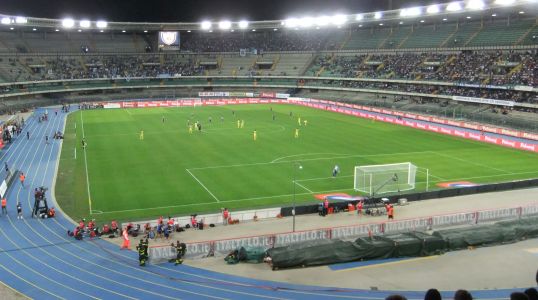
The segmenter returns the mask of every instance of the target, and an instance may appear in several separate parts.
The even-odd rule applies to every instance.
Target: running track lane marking
[[[221,202],[220,201],[204,184],[188,169],[184,169],[204,188],[217,202]]]
[[[88,199],[89,209],[89,213],[91,216],[92,212],[92,206],[90,190],[90,184],[88,170],[87,158],[86,147],[83,147],[84,157],[85,167],[85,171],[87,186]],[[82,138],[85,139],[85,135],[83,117],[83,111],[80,111],[81,122],[82,134]],[[75,140],[75,144],[76,146],[76,142]]]
[[[437,256],[432,256],[415,258],[407,259],[398,261],[382,263],[356,267],[338,270],[334,271],[335,272],[344,272],[357,270],[373,268],[385,266],[391,266],[399,264],[404,264],[404,263],[435,259],[439,257],[439,255],[435,255]]]

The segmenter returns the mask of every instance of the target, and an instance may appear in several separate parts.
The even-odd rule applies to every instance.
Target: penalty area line
[[[221,202],[220,201],[204,184],[188,169],[184,169],[204,188],[217,202]]]

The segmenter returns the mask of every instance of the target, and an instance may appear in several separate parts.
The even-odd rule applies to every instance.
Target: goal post
[[[415,185],[417,166],[416,166],[409,162],[403,163],[388,164],[376,165],[356,166],[354,172],[354,190],[366,193],[369,195],[405,191],[415,189]]]

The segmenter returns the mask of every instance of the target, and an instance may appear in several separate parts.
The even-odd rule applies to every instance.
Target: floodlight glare
[[[431,5],[429,6],[428,6],[426,11],[427,11],[428,14],[435,14],[440,12],[440,9],[438,5]]]
[[[504,5],[506,6],[511,5],[516,2],[514,1],[516,0],[496,0],[494,3],[498,5]]]
[[[244,29],[248,27],[249,23],[249,22],[245,20],[241,20],[243,21],[240,21],[238,25],[239,25],[239,28]]]
[[[311,17],[304,17],[299,20],[299,26],[304,27],[309,27],[313,25],[314,23],[314,19]]]
[[[357,20],[355,21],[359,21],[363,20],[364,16],[361,14],[357,14],[355,19]]]
[[[203,21],[201,24],[201,29],[205,30],[209,30],[210,29],[212,25],[210,21]]]
[[[91,25],[89,20],[82,20],[79,22],[79,26],[83,28],[89,28],[90,26]]]
[[[75,21],[74,20],[70,18],[67,18],[62,20],[62,26],[66,28],[71,28],[75,25]]]
[[[414,7],[410,8],[402,9],[400,13],[400,16],[404,17],[408,17],[419,16],[422,12],[421,8],[419,7]]]
[[[285,26],[288,27],[297,27],[299,24],[299,20],[296,18],[290,18],[285,21]]]
[[[220,21],[218,25],[220,29],[225,30],[227,30],[231,28],[231,22],[226,20],[224,21]]]
[[[374,17],[376,19],[381,19],[383,15],[382,12],[375,12]]]
[[[105,21],[97,21],[96,24],[97,28],[106,28],[108,25],[109,24]]]
[[[447,11],[458,11],[462,9],[460,2],[452,2],[448,4],[446,8]]]
[[[347,17],[346,15],[338,14],[339,15],[334,15],[331,19],[333,24],[336,25],[342,25],[346,23],[347,21]]]
[[[1,20],[1,24],[2,24],[6,25],[11,24],[11,19],[8,17],[3,17]]]
[[[23,17],[17,17],[16,16],[15,23],[20,24],[26,24],[28,22],[27,18]]]
[[[473,10],[479,10],[484,9],[485,5],[486,4],[482,1],[484,0],[470,0],[467,4],[466,8]]]
[[[318,26],[325,26],[329,24],[331,20],[332,19],[328,16],[320,16],[315,19],[315,24]]]

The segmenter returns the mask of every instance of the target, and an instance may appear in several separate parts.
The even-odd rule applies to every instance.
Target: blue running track
[[[153,265],[143,268],[138,266],[137,254],[133,251],[120,251],[118,246],[101,239],[77,241],[67,236],[66,231],[75,226],[57,209],[57,217],[52,219],[34,219],[30,217],[33,204],[33,188],[41,186],[53,187],[59,156],[61,142],[51,138],[53,132],[64,129],[66,115],[62,113],[57,116],[51,115],[48,122],[38,123],[35,117],[29,118],[22,133],[0,156],[0,166],[6,161],[12,170],[21,170],[27,175],[24,189],[17,179],[8,192],[8,214],[0,216],[0,281],[30,298],[41,299],[223,299],[383,299],[389,294],[398,293],[405,295],[408,299],[423,299],[424,291],[375,291],[303,286],[244,278],[200,269],[184,265],[176,266],[172,264]],[[473,297],[487,299],[508,297],[511,290],[473,291]],[[24,217],[23,221],[16,218],[16,201],[22,202]],[[443,297],[452,298],[453,291],[443,292]],[[54,202],[53,195],[48,191],[49,205]],[[49,135],[50,145],[45,144],[44,135]],[[26,139],[25,131],[31,131],[30,140]]]

